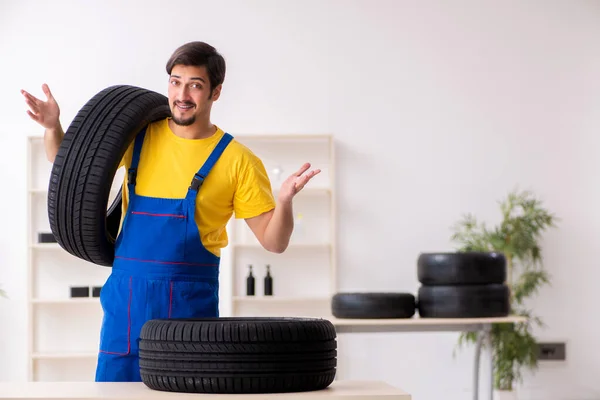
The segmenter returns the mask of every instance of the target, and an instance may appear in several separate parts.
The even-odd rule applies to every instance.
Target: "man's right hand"
[[[26,111],[32,119],[47,129],[57,129],[59,126],[60,109],[47,84],[43,84],[42,89],[47,98],[45,102],[37,98],[24,90],[21,90],[27,104],[31,109]]]
[[[59,120],[60,113],[60,109],[47,84],[43,84],[42,89],[47,98],[47,101],[42,101],[24,90],[21,90],[27,104],[30,108],[27,112],[31,119],[37,122],[45,128],[44,141],[47,157],[50,162],[54,162],[57,153],[64,136],[64,133]]]

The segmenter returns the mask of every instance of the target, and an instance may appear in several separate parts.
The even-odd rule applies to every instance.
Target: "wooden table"
[[[488,369],[486,387],[489,400],[493,400],[493,376],[494,372],[493,357],[493,352],[491,344],[491,332],[492,324],[499,323],[515,323],[526,322],[526,318],[518,316],[509,316],[496,318],[457,318],[453,319],[431,318],[382,319],[339,319],[332,317],[327,319],[331,321],[339,334],[352,333],[395,332],[431,332],[435,331],[478,332],[478,337],[475,349],[475,358],[473,372],[473,399],[477,400],[479,396],[479,385],[480,358],[483,341],[486,341],[486,347],[484,347],[488,361]]]
[[[199,399],[216,400],[271,400],[275,399],[290,400],[411,400],[411,396],[407,393],[382,382],[372,381],[334,381],[327,389],[309,392],[265,394],[205,394],[170,392],[151,390],[142,383],[84,382],[42,382],[6,383],[0,382],[0,400],[163,400]]]

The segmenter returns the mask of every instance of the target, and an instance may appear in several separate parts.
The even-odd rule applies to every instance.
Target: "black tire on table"
[[[509,294],[509,287],[502,284],[484,285],[446,286],[421,286],[418,291],[418,309],[420,318],[472,318],[503,317],[509,315],[510,311]]]
[[[417,274],[419,282],[425,285],[463,285],[472,284],[476,285],[485,284],[502,284],[505,282],[507,273],[506,258],[502,253],[494,252],[458,252],[450,253],[423,253],[419,255],[417,262]]]
[[[304,318],[284,318],[233,317],[225,318],[151,320],[145,323],[140,334],[139,349],[140,372],[143,383],[151,389],[163,391],[199,393],[272,393],[315,391],[327,388],[334,381],[337,365],[337,347],[335,326],[328,320]]]
[[[81,108],[68,128],[59,149],[52,168],[49,184],[47,205],[51,230],[59,245],[68,252],[77,257],[102,266],[111,266],[114,259],[114,245],[120,222],[121,212],[121,192],[107,211],[107,206],[111,185],[121,160],[128,147],[142,128],[150,123],[171,116],[167,96],[146,89],[125,85],[115,85],[107,88],[98,93]]]
[[[332,298],[332,315],[337,318],[357,319],[406,318],[410,318],[416,313],[416,303],[415,296],[410,293],[378,292],[336,293]]]

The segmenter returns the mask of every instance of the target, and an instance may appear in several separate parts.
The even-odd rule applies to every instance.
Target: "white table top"
[[[200,399],[231,400],[270,400],[274,399],[293,400],[411,400],[411,396],[405,392],[382,382],[374,381],[346,381],[340,380],[332,383],[327,389],[309,392],[262,394],[208,394],[169,392],[151,390],[141,382],[130,382],[126,383],[108,382],[99,383],[93,382],[0,382],[0,400],[128,400],[172,400],[189,398]]]
[[[371,325],[380,326],[384,325],[388,326],[393,325],[433,326],[454,325],[473,325],[497,323],[508,323],[527,322],[526,317],[518,316],[507,316],[507,317],[473,318],[419,318],[421,317],[405,318],[375,319],[349,319],[332,317],[327,319],[336,326],[344,326]]]

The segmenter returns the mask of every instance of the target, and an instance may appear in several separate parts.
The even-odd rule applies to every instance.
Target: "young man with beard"
[[[123,188],[123,216],[115,247],[115,261],[110,275],[101,292],[101,302],[104,312],[96,377],[96,381],[140,381],[137,340],[142,326],[149,319],[168,318],[218,317],[218,279],[221,248],[227,245],[226,225],[232,215],[244,219],[263,247],[270,252],[281,253],[287,248],[293,229],[292,199],[319,170],[308,171],[311,165],[307,163],[283,182],[276,201],[273,196],[270,183],[262,161],[248,149],[212,122],[210,115],[213,104],[220,97],[226,69],[223,57],[211,46],[203,42],[190,42],[176,49],[167,63],[168,83],[168,98],[172,116],[148,125],[126,151],[121,166],[136,173],[130,182],[126,173]],[[42,101],[23,90],[29,116],[45,128],[44,141],[48,160],[53,163],[64,134],[59,119],[60,107],[45,83],[42,87],[48,100]]]

